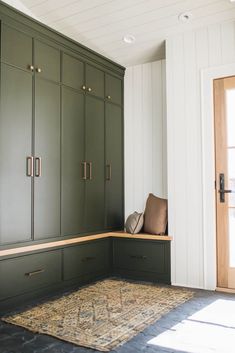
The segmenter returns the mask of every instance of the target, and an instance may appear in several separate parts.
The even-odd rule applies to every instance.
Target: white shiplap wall
[[[204,153],[206,147],[203,143],[203,128],[205,122],[202,118],[203,100],[201,96],[201,74],[207,68],[225,66],[235,62],[235,22],[230,22],[209,26],[193,32],[177,35],[168,39],[166,45],[167,97],[168,171],[169,228],[169,232],[174,238],[172,245],[172,280],[174,284],[213,289],[206,284],[210,282],[209,276],[215,274],[215,268],[211,272],[206,269],[207,255],[204,248],[205,241],[209,236],[214,242],[215,238],[214,224],[210,227],[212,234],[206,234],[204,224],[207,220],[203,219],[203,197],[207,191],[211,193],[214,187],[212,178],[210,185],[210,190],[203,190],[203,166],[210,163],[214,157],[212,152],[209,156]],[[204,142],[209,144],[208,148],[212,149],[213,139]],[[203,119],[212,119],[212,117],[203,115]],[[213,130],[213,123],[210,128]]]
[[[131,213],[135,211],[143,211],[144,209],[147,196],[151,192],[161,197],[167,197],[166,130],[166,113],[165,90],[165,61],[156,61],[156,62],[130,67],[126,70],[125,81],[125,213],[126,217]]]

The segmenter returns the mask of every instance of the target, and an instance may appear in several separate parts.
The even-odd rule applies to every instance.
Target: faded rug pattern
[[[109,351],[124,343],[143,330],[150,324],[157,320],[172,309],[193,297],[193,291],[185,289],[163,286],[152,284],[138,283],[115,279],[106,279],[82,288],[78,290],[65,295],[60,298],[41,304],[21,313],[3,318],[3,321],[23,327],[34,332],[50,335],[69,342],[82,346],[91,348],[102,351]]]

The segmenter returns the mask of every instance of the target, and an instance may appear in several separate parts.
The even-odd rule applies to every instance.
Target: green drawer
[[[164,241],[153,241],[125,239],[113,239],[113,263],[114,269],[119,269],[135,271],[142,272],[152,272],[161,274],[166,273],[169,269],[169,257],[170,255],[168,242]]]
[[[88,243],[82,244],[64,249],[64,280],[69,280],[80,276],[92,274],[92,275],[99,274],[104,274],[109,271],[110,263],[110,243],[108,239],[104,239],[106,240],[94,241]]]
[[[60,250],[34,254],[0,261],[0,299],[12,297],[21,294],[47,286],[61,281],[61,262],[62,258]]]

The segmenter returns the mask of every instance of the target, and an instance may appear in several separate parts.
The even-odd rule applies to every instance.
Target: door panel
[[[33,65],[32,54],[32,38],[29,36],[15,29],[5,25],[2,25],[2,61],[26,70],[30,70],[30,65]]]
[[[104,102],[90,96],[86,96],[86,161],[88,162],[86,186],[85,217],[85,224],[86,230],[95,231],[104,229]],[[91,164],[89,169],[89,163]]]
[[[122,80],[108,74],[105,74],[105,97],[112,102],[118,104],[122,104]]]
[[[0,180],[0,243],[9,243],[25,241],[31,239],[31,178],[26,176],[26,157],[31,155],[32,116],[32,76],[24,71],[2,64],[1,75],[1,105],[0,128],[0,169],[1,167]]]
[[[40,75],[40,78],[44,78],[57,82],[61,81],[60,80],[60,51],[40,41],[35,40],[35,67],[36,75]],[[38,69],[42,70],[40,71],[42,72],[37,72]]]
[[[218,287],[235,289],[235,204],[234,200],[235,190],[235,102],[235,77],[214,80],[215,119],[215,145],[216,167],[216,189],[217,233],[217,283]]]
[[[90,65],[86,65],[86,85],[88,93],[98,97],[104,98],[104,72]],[[91,90],[89,93],[89,89]]]
[[[75,89],[82,89],[82,86],[85,85],[84,72],[84,63],[73,57],[66,54],[63,54],[63,61],[62,72],[63,84],[64,84]]]
[[[60,86],[49,81],[41,80],[37,80],[35,90],[35,156],[41,158],[41,177],[35,177],[35,191],[34,214],[34,233],[35,239],[40,239],[52,237],[60,235]]]
[[[106,198],[106,228],[115,227],[123,227],[123,159],[123,151],[122,147],[123,143],[122,133],[123,129],[122,124],[122,108],[111,104],[106,103],[106,124],[105,122],[106,129]]]
[[[73,90],[65,87],[63,87],[62,94],[62,235],[76,234],[83,231],[85,186],[85,181],[83,178],[83,167],[82,163],[84,159],[84,100],[85,98],[83,94],[80,94]]]

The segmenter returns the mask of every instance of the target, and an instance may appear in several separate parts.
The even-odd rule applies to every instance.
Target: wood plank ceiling
[[[190,30],[211,24],[235,19],[235,3],[232,3],[228,0],[58,0],[6,0],[4,1],[14,6],[16,2],[20,3],[34,16],[39,20],[47,25],[125,66],[138,64],[164,58],[164,40],[172,34]],[[190,21],[186,23],[181,23],[178,18],[180,14],[186,11],[192,12],[192,17]],[[123,37],[128,34],[135,36],[136,40],[133,44],[127,44],[123,41]]]

